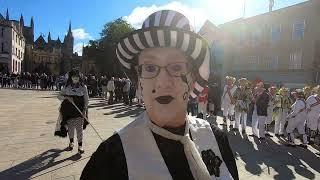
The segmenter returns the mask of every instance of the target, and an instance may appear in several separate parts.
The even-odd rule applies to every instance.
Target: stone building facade
[[[214,56],[216,70],[221,74],[222,80],[225,75],[233,75],[238,78],[242,77],[246,77],[252,80],[263,80],[268,83],[290,87],[294,88],[303,86],[307,84],[320,84],[320,26],[319,22],[320,16],[320,1],[316,0],[310,0],[305,2],[255,16],[246,18],[242,18],[216,26],[210,23],[206,23],[199,33],[211,42]]]
[[[28,35],[29,31],[33,31],[33,27],[31,25],[30,27],[24,26],[24,20],[21,15],[20,21],[10,20],[9,13],[7,9],[6,16],[7,17],[3,17],[0,13],[0,72],[19,73],[23,70],[23,62],[25,53],[25,49],[27,41],[25,34]],[[31,18],[31,24],[33,21]]]
[[[23,15],[21,15],[20,21],[10,20],[8,10],[7,10],[5,19],[0,13],[0,72],[16,73],[27,72],[32,72],[52,74],[59,74],[67,72],[72,68],[81,66],[82,57],[75,53],[73,53],[74,39],[71,28],[71,22],[70,22],[68,31],[62,42],[59,37],[55,41],[51,37],[51,33],[49,32],[46,41],[42,33],[34,42],[34,22],[32,17],[29,27],[24,25]]]

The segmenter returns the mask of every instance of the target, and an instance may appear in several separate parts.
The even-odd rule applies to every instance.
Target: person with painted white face
[[[60,115],[57,124],[55,135],[62,137],[66,137],[66,131],[70,140],[68,148],[70,152],[74,146],[74,131],[76,130],[77,135],[78,147],[78,153],[80,154],[84,153],[83,146],[82,148],[83,142],[83,131],[88,123],[84,117],[85,115],[87,118],[87,111],[89,99],[87,88],[83,83],[81,79],[81,76],[78,70],[73,70],[68,73],[68,77],[67,82],[64,88],[63,87],[58,96],[58,99],[62,101],[60,108]]]
[[[80,179],[179,179],[188,180],[194,179],[198,180],[221,179],[239,179],[236,164],[225,133],[204,120],[195,118],[187,115],[187,104],[190,94],[193,98],[202,91],[206,84],[209,76],[209,69],[210,51],[206,42],[202,37],[191,31],[188,19],[183,15],[177,12],[169,10],[161,10],[150,15],[143,24],[142,29],[136,30],[121,39],[117,46],[116,53],[121,64],[126,68],[127,74],[133,82],[139,81],[146,110],[131,123],[117,132],[100,145],[87,164],[83,171]],[[195,88],[192,87],[195,82]]]

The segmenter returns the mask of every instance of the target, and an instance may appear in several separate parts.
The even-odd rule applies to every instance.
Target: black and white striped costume
[[[196,78],[195,87],[193,92],[191,92],[191,96],[194,98],[202,92],[206,84],[209,77],[210,68],[210,50],[206,41],[199,35],[193,32],[188,20],[185,16],[177,12],[168,10],[163,10],[152,14],[145,20],[142,26],[142,29],[136,30],[121,39],[117,46],[116,51],[117,56],[121,64],[128,70],[134,70],[134,66],[138,64],[135,58],[143,49],[155,47],[172,47],[180,49],[188,55],[193,61],[194,66],[199,68],[195,74]]]
[[[74,87],[70,85],[61,90],[59,96],[58,94],[58,99],[62,101],[60,109],[60,116],[61,120],[60,123],[56,123],[58,127],[56,129],[61,129],[61,126],[67,126],[69,138],[72,139],[74,138],[74,133],[75,129],[77,132],[77,138],[78,142],[82,142],[83,136],[83,131],[84,119],[81,114],[74,105],[67,100],[66,97],[72,97],[74,103],[78,108],[79,110],[83,112],[87,109],[88,105],[89,98],[87,88],[85,85],[81,85],[77,87]],[[60,128],[59,127],[60,124]]]

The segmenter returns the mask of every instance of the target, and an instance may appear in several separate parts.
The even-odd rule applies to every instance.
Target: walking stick
[[[72,104],[78,111],[81,115],[89,124],[93,129],[100,139],[102,141],[104,140],[102,138],[94,127],[89,121],[85,115],[84,117],[84,115],[74,102],[68,99],[69,102],[72,103]]]

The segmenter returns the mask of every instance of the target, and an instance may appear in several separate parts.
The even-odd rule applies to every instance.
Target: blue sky
[[[243,16],[243,7],[244,1],[246,1],[246,10],[245,17],[248,17],[267,12],[269,0],[180,0],[173,1],[167,0],[113,0],[24,0],[0,0],[0,13],[4,16],[8,7],[10,19],[19,19],[22,12],[24,18],[25,24],[29,25],[31,16],[34,16],[35,28],[35,39],[42,33],[47,36],[50,29],[52,38],[55,39],[59,36],[62,40],[68,28],[69,21],[71,20],[75,39],[75,51],[81,52],[81,44],[86,43],[91,39],[95,39],[99,38],[99,34],[104,24],[117,18],[124,17],[136,28],[140,27],[142,22],[148,15],[157,10],[162,9],[174,9],[183,12],[193,23],[197,31],[207,18],[217,25]],[[274,9],[278,9],[305,1],[307,0],[275,0]]]

